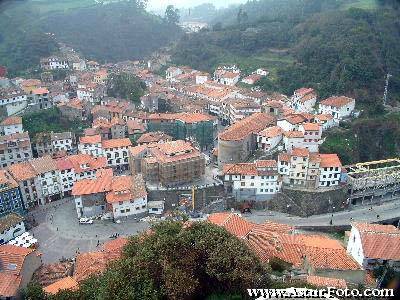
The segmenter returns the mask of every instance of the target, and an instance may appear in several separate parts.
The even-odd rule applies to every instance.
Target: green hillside
[[[89,58],[103,62],[117,61],[131,59],[141,59],[179,37],[181,31],[177,26],[167,23],[162,19],[146,12],[140,5],[140,1],[127,1],[105,5],[96,4],[94,0],[30,0],[26,1],[6,1],[0,4],[0,65],[6,65],[12,75],[16,75],[28,68],[37,67],[40,57],[50,55],[57,47],[57,42],[63,42],[73,47]]]

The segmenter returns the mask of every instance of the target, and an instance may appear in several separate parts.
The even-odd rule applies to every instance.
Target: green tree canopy
[[[172,24],[176,24],[179,23],[180,18],[180,14],[179,9],[176,8],[172,5],[168,5],[165,12],[165,19],[168,23]]]
[[[112,74],[109,81],[108,86],[107,94],[112,97],[127,99],[137,104],[140,100],[140,97],[143,96],[146,89],[146,84],[142,81],[136,76],[131,74],[125,73],[119,74]]]

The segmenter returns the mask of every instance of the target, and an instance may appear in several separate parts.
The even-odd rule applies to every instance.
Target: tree
[[[45,293],[42,288],[38,283],[34,282],[30,282],[27,286],[22,292],[23,298],[27,300],[40,300],[45,299]]]
[[[128,99],[131,101],[136,103],[140,101],[140,97],[143,96],[145,89],[146,91],[146,86],[144,82],[140,80],[137,76],[131,74],[125,73],[119,74],[112,74],[108,86],[107,94],[112,97],[123,98]]]
[[[70,292],[72,299],[206,299],[208,295],[225,294],[244,294],[249,287],[270,287],[271,283],[268,274],[269,269],[263,265],[245,243],[229,233],[224,229],[206,222],[197,222],[190,224],[179,222],[166,221],[153,226],[150,233],[145,233],[139,236],[131,237],[129,242],[125,248],[121,259],[110,265],[103,275],[92,277],[81,284],[79,292]],[[62,299],[67,299],[64,294]]]
[[[179,23],[180,18],[180,14],[179,9],[175,8],[173,5],[168,5],[165,12],[165,18],[167,22],[171,24],[175,24]]]

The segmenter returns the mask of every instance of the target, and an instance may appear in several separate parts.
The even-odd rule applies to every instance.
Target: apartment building
[[[238,201],[247,201],[251,200],[258,201],[270,200],[274,195],[280,191],[281,187],[277,166],[277,162],[274,160],[260,160],[253,163],[225,164],[223,168],[224,185],[228,193],[232,194],[236,199]]]
[[[83,154],[88,154],[96,157],[103,156],[102,141],[101,135],[94,135],[92,136],[86,136],[80,137],[78,147],[78,151]]]
[[[7,170],[2,169],[0,172],[0,217],[1,217],[13,212],[20,214],[22,214],[25,212],[25,208],[19,188],[18,184]]]
[[[53,106],[53,104],[50,99],[49,92],[50,91],[46,88],[39,88],[32,90],[31,94],[28,95],[28,107],[29,111],[38,111],[43,109],[47,109]]]
[[[128,148],[132,146],[132,142],[127,137],[122,139],[114,139],[106,140],[102,142],[102,146],[103,152],[107,160],[107,164],[108,166],[118,170],[125,170],[129,169]]]
[[[31,143],[28,132],[21,133],[15,133],[10,135],[0,136],[0,165],[4,168],[13,164],[25,161],[32,158],[32,152]]]
[[[188,183],[200,178],[204,175],[205,169],[205,161],[204,157],[197,149],[193,147],[191,143],[180,140],[158,144],[150,144],[147,155],[141,159],[141,172],[146,181],[160,182],[163,186],[176,185],[184,183]]]
[[[0,133],[3,135],[9,135],[17,133],[23,133],[22,117],[16,116],[10,116],[12,117],[8,117],[1,122],[0,125]]]
[[[10,116],[20,112],[26,108],[28,104],[27,99],[27,93],[18,87],[12,85],[4,88],[0,88],[0,107],[4,108],[8,116]]]
[[[56,161],[49,156],[45,156],[40,158],[36,158],[29,161],[36,173],[38,177],[41,190],[44,201],[45,202],[41,204],[48,203],[60,199],[62,194],[62,186],[60,172],[57,166]]]
[[[307,149],[303,148],[295,148],[289,153],[280,153],[278,157],[278,171],[282,178],[283,183],[289,186],[301,188],[312,189],[325,188],[338,186],[340,182],[340,175],[342,170],[342,166],[337,154],[320,154],[316,152],[311,152]]]
[[[74,144],[75,142],[75,137],[73,133],[71,132],[65,132],[57,133],[51,132],[51,141],[53,152],[54,153],[61,152],[72,153],[75,148]]]
[[[147,212],[147,195],[146,186],[141,174],[133,176],[122,176],[114,177],[111,184],[110,191],[106,195],[106,201],[110,208],[109,209],[111,213],[113,219],[143,214]]]
[[[19,188],[25,208],[29,210],[39,205],[44,203],[41,191],[41,187],[38,175],[35,170],[29,162],[24,162],[20,163],[17,163],[10,166],[7,169],[12,176],[18,184]]]

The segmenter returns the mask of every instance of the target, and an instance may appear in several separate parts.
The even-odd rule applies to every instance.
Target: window
[[[241,186],[245,186],[245,182],[241,182]]]

